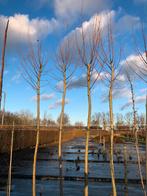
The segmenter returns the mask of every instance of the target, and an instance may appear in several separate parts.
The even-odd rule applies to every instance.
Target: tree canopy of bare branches
[[[62,85],[58,88],[58,84],[55,89],[62,93],[62,101],[60,117],[58,120],[59,122],[59,134],[58,153],[59,164],[60,182],[60,195],[63,195],[63,191],[62,174],[62,137],[63,127],[65,123],[66,125],[66,120],[64,110],[65,112],[66,97],[66,93],[72,79],[74,73],[76,69],[75,65],[72,63],[73,57],[73,51],[70,43],[70,39],[67,38],[63,40],[58,47],[58,49],[56,55],[56,60],[54,73],[52,77],[59,83]]]
[[[42,76],[43,76],[45,69],[46,64],[47,66],[47,60],[44,55],[42,49],[41,45],[39,41],[37,41],[37,45],[30,45],[26,54],[23,56],[22,61],[22,73],[24,78],[27,82],[33,89],[36,93],[37,99],[37,111],[36,109],[37,117],[37,123],[36,142],[34,154],[33,169],[33,173],[32,190],[32,195],[35,196],[36,194],[36,166],[37,156],[39,144],[39,140],[40,124],[40,93]]]
[[[142,66],[141,66],[137,63],[134,64],[135,69],[132,70],[136,73],[136,75],[140,77],[140,79],[146,83],[147,83],[147,35],[145,31],[144,24],[142,24],[141,27],[141,35],[143,44],[143,48],[141,51],[140,47],[139,47],[137,42],[135,38],[135,44],[138,57],[139,61],[141,62]]]
[[[88,156],[89,142],[89,138],[91,122],[91,89],[92,89],[100,74],[99,72],[101,69],[101,67],[97,66],[97,54],[100,41],[101,37],[100,20],[101,19],[96,16],[95,16],[94,20],[90,28],[86,30],[82,24],[81,31],[79,38],[77,34],[76,35],[76,42],[79,58],[79,60],[86,69],[87,81],[86,85],[87,87],[88,107],[88,108],[87,129],[85,147],[85,165],[84,169],[85,179],[85,189],[84,191],[86,196],[88,195]],[[97,74],[93,81],[93,73],[96,72]]]
[[[108,96],[109,104],[109,108],[110,128],[111,133],[110,140],[110,167],[112,183],[113,196],[116,196],[117,194],[116,190],[115,177],[114,169],[113,156],[113,148],[114,132],[113,134],[114,126],[113,106],[113,93],[115,82],[118,76],[118,69],[121,57],[121,48],[117,51],[120,51],[116,53],[116,49],[114,35],[111,18],[108,17],[108,22],[107,27],[106,36],[101,39],[100,50],[98,58],[99,62],[99,63],[103,65],[103,74],[102,78],[109,90]]]

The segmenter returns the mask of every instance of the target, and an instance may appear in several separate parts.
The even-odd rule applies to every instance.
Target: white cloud
[[[81,88],[86,87],[87,85],[87,78],[86,74],[82,74],[81,77],[75,78],[74,78],[70,81],[68,85],[68,89]],[[91,84],[92,84],[96,81],[102,80],[101,79],[103,75],[103,72],[101,72],[99,76],[98,72],[95,70],[91,73]],[[61,91],[63,88],[63,82],[61,81],[57,83],[56,88]]]
[[[145,103],[146,99],[146,95],[141,95],[143,96],[137,96],[135,99],[135,104],[144,103]],[[132,105],[132,101],[131,98],[128,102],[121,107],[121,110],[123,110],[127,108]]]
[[[40,97],[40,99],[44,101],[52,99],[55,97],[55,94],[53,93],[49,94],[42,94]],[[31,100],[36,101],[37,99],[37,97],[35,96],[31,98],[33,99]]]
[[[70,89],[77,88],[86,87],[87,82],[85,81],[87,81],[86,76],[84,73],[80,78],[76,78],[72,79],[69,83],[68,89]],[[63,90],[63,81],[59,81],[56,86],[57,89],[61,91]]]
[[[49,109],[55,109],[60,106],[62,105],[62,99],[57,100],[56,102],[49,106]],[[65,104],[69,104],[69,99],[66,99],[65,102]]]
[[[125,77],[125,72],[127,71],[133,79],[136,79],[138,74],[141,76],[143,76],[146,81],[147,79],[147,67],[145,62],[144,64],[144,62],[140,57],[139,55],[132,54],[130,55],[124,60],[120,62],[120,63],[122,74],[124,74]],[[142,55],[144,58],[145,60],[145,53],[142,53]]]
[[[113,91],[113,99],[128,98],[128,100],[131,96],[131,93],[129,88],[125,87],[123,88],[114,88]],[[108,101],[108,96],[102,96],[102,102],[104,102],[104,103]]]
[[[60,26],[57,20],[53,18],[50,20],[43,19],[37,18],[30,19],[28,15],[16,14],[13,16],[8,17],[6,16],[0,15],[0,38],[2,39],[7,21],[9,19],[10,23],[9,21],[8,38],[8,44],[16,43],[15,44],[15,45],[18,43],[25,43],[29,41],[27,40],[32,40],[30,41],[35,42],[39,39],[41,39],[45,37],[50,33],[51,33]]]
[[[86,55],[87,59],[89,59],[91,52],[90,53],[91,47],[91,40],[93,40],[94,32],[95,32],[95,28],[99,28],[98,25],[99,24],[100,24],[101,34],[104,38],[107,30],[107,27],[110,17],[112,22],[112,26],[115,36],[117,33],[121,34],[132,30],[132,26],[130,25],[134,25],[136,27],[135,28],[139,26],[140,22],[140,18],[129,15],[125,15],[119,18],[119,20],[116,19],[119,17],[119,16],[117,12],[113,10],[109,11],[103,11],[94,15],[88,20],[83,22],[81,26],[74,29],[68,34],[63,38],[62,42],[63,46],[65,42],[66,45],[66,39],[70,40],[70,45],[74,46],[72,48],[77,48],[76,44],[74,43],[78,43],[79,49],[80,47],[82,48],[83,47],[82,42],[83,44],[82,32],[84,33],[85,45],[86,51]],[[75,49],[75,56],[78,56],[78,53],[77,49]]]
[[[58,18],[62,18],[67,20],[70,19],[70,21],[75,19],[79,17],[79,15],[89,15],[89,16],[99,12],[103,10],[109,9],[111,6],[111,2],[108,0],[55,0],[54,3],[54,5],[55,13]]]
[[[74,55],[75,59],[77,59],[79,55],[76,43],[78,43],[78,48],[82,50],[83,44],[83,35],[84,34],[86,53],[87,60],[88,62],[90,58],[91,60],[91,47],[92,41],[94,37],[95,36],[99,37],[99,33],[95,34],[96,30],[103,30],[103,34],[105,32],[108,22],[108,18],[110,18],[111,17],[113,21],[115,15],[115,11],[105,11],[98,14],[96,14],[93,16],[88,20],[83,22],[81,26],[76,28],[64,37],[61,43],[61,45],[65,45],[66,47],[66,41],[69,40],[70,42],[70,46],[74,51]],[[80,61],[79,64],[81,64]],[[83,32],[83,34],[81,33]]]

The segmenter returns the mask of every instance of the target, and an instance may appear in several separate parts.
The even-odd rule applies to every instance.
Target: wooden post
[[[9,170],[8,176],[7,189],[7,196],[10,196],[11,188],[11,179],[12,165],[12,161],[13,151],[13,147],[14,133],[14,122],[13,120],[13,125],[11,138],[10,151],[10,155]]]

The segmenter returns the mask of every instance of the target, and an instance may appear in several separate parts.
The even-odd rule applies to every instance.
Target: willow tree
[[[5,55],[6,51],[7,37],[9,24],[9,20],[8,19],[6,26],[4,34],[4,38],[3,41],[4,39],[3,43],[2,54],[1,64],[0,79],[0,110],[1,108],[1,104],[2,96],[3,82],[3,77],[5,66]]]
[[[118,70],[121,57],[121,48],[120,48],[116,50],[116,47],[114,37],[114,33],[112,30],[112,26],[111,17],[110,19],[108,15],[108,22],[106,30],[106,36],[103,37],[103,39],[101,39],[101,43],[99,56],[98,58],[100,63],[103,64],[103,74],[102,78],[104,82],[104,83],[108,88],[108,95],[109,107],[110,135],[110,170],[111,174],[112,186],[113,196],[117,196],[115,178],[114,163],[113,159],[114,145],[114,124],[113,105],[113,92],[118,76],[119,71]]]
[[[60,195],[63,195],[63,182],[62,178],[63,174],[62,175],[63,170],[62,157],[62,137],[64,129],[64,120],[65,112],[66,96],[67,90],[70,86],[73,75],[76,69],[76,66],[72,63],[73,59],[73,49],[71,44],[70,43],[70,38],[66,37],[59,45],[56,55],[55,72],[54,76],[53,76],[58,82],[56,89],[57,90],[62,94],[61,109],[59,120],[59,131],[58,150],[59,169],[60,181]]]
[[[31,44],[27,50],[26,54],[23,55],[22,62],[22,72],[23,76],[26,81],[32,88],[35,91],[36,95],[36,103],[37,101],[36,108],[37,123],[36,128],[36,138],[34,154],[33,163],[33,167],[32,186],[32,195],[35,196],[36,196],[36,168],[37,156],[39,144],[40,126],[40,99],[41,83],[43,74],[45,71],[45,67],[47,64],[47,59],[43,53],[41,45],[39,41],[36,42],[38,43],[33,45]]]
[[[85,26],[85,23],[82,24],[80,31],[80,33],[76,33],[76,42],[78,53],[79,58],[79,62],[86,68],[86,85],[87,89],[88,107],[87,127],[86,135],[85,148],[85,163],[84,167],[85,185],[84,194],[87,196],[88,194],[88,159],[89,141],[91,122],[91,111],[92,107],[91,102],[91,92],[94,85],[98,79],[101,68],[98,66],[97,61],[97,54],[101,36],[100,37],[101,32],[100,23],[100,17],[96,15],[96,16],[93,17],[88,26]]]

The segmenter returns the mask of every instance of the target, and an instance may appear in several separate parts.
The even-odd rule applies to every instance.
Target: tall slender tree
[[[32,195],[35,196],[36,196],[36,168],[37,156],[39,144],[40,126],[40,101],[41,83],[43,74],[45,71],[45,67],[47,64],[47,59],[43,53],[41,45],[38,39],[37,44],[32,45],[31,43],[28,49],[26,54],[23,56],[21,66],[22,64],[22,73],[24,78],[31,87],[32,87],[36,94],[37,107],[36,110],[37,119],[36,134],[36,138],[34,156],[33,163],[33,167],[32,186]]]
[[[85,184],[84,195],[87,196],[88,196],[88,160],[89,140],[90,133],[91,119],[91,111],[92,107],[91,102],[91,91],[100,74],[101,67],[99,70],[99,67],[97,63],[97,54],[101,36],[100,22],[100,18],[96,15],[97,16],[94,16],[93,20],[88,28],[85,28],[84,24],[82,25],[80,34],[76,34],[76,42],[79,58],[80,63],[86,68],[86,76],[87,80],[86,85],[87,89],[88,107],[87,127],[86,135],[85,150],[85,163],[84,170],[85,180]],[[94,73],[96,73],[96,77],[94,77]]]
[[[58,152],[59,167],[60,183],[60,195],[63,195],[63,182],[62,177],[63,179],[63,174],[62,153],[62,137],[64,129],[64,118],[65,112],[66,96],[67,90],[70,86],[71,81],[74,73],[75,73],[76,67],[73,63],[72,61],[73,59],[73,49],[70,43],[70,40],[67,36],[59,45],[58,50],[57,48],[56,58],[55,69],[55,73],[53,76],[58,82],[56,89],[61,92],[62,96],[62,102],[60,115],[59,122],[59,133]]]
[[[5,55],[6,51],[7,39],[8,33],[9,21],[8,19],[6,26],[4,34],[4,39],[2,51],[1,67],[0,76],[0,109],[1,111],[1,106],[2,96],[3,82],[3,77],[5,66]]]
[[[101,39],[101,43],[100,50],[98,58],[100,63],[103,64],[103,74],[102,79],[108,88],[109,90],[108,94],[109,108],[110,129],[110,169],[112,182],[112,186],[113,196],[117,196],[115,179],[114,164],[113,160],[114,142],[114,124],[113,105],[113,91],[115,86],[114,86],[117,80],[119,71],[118,70],[121,57],[121,47],[116,51],[116,47],[115,43],[114,34],[113,30],[112,25],[111,17],[108,16],[108,22],[106,30],[106,36],[103,36],[103,39]]]
[[[142,189],[145,196],[146,196],[146,192],[143,178],[141,165],[140,156],[139,148],[138,135],[137,136],[138,132],[137,116],[137,113],[135,105],[135,94],[134,90],[133,79],[132,80],[131,76],[127,70],[126,71],[126,77],[130,87],[131,95],[132,104],[133,120],[133,133],[135,137],[135,145],[137,157],[138,167],[139,174],[140,176]]]

